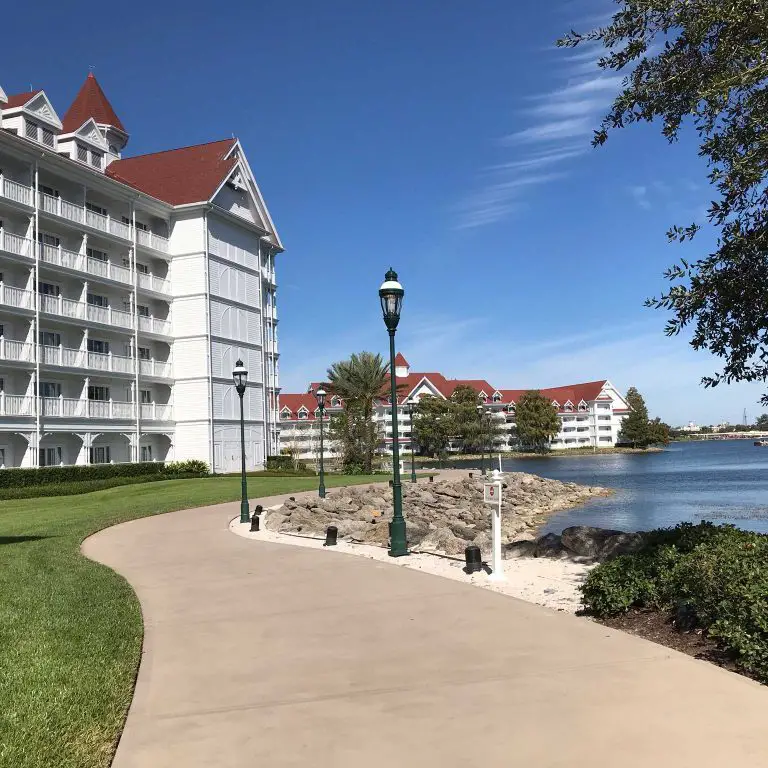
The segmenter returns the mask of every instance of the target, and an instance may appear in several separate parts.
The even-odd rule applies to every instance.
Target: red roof
[[[235,166],[237,158],[227,156],[236,142],[235,138],[160,152],[115,161],[106,168],[106,175],[172,205],[180,205],[208,201]]]
[[[64,133],[71,133],[78,129],[92,117],[97,124],[113,126],[127,135],[127,132],[93,74],[90,72],[83,85],[62,120],[62,124]]]
[[[309,413],[307,419],[301,419],[311,421],[315,419],[315,411],[318,407],[317,401],[314,395],[305,393],[295,394],[290,394],[280,393],[280,415],[281,420],[298,420],[298,411],[304,406]],[[326,411],[338,406],[331,406],[330,398],[326,398]],[[286,407],[291,411],[290,416],[282,416],[283,411]]]
[[[405,358],[401,353],[397,353],[395,360],[395,367],[404,367],[409,368],[410,366]]]
[[[552,400],[556,401],[562,406],[569,400],[576,407],[581,400],[588,402],[596,400],[607,380],[597,381],[552,388],[538,390],[544,395]],[[500,390],[503,403],[515,403],[522,395],[531,390]]]
[[[35,96],[41,93],[41,89],[28,92],[9,96],[6,104],[0,104],[3,109],[7,109],[24,106],[28,102]]]

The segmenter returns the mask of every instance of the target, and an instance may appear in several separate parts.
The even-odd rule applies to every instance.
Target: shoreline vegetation
[[[493,468],[493,462],[498,462],[498,456],[501,455],[502,460],[523,459],[539,459],[562,458],[615,454],[647,454],[663,452],[665,449],[661,447],[635,448],[629,447],[596,448],[584,447],[541,453],[526,451],[502,452],[501,454],[494,452],[491,456],[491,464]],[[416,456],[417,470],[420,465],[430,464],[439,465],[446,465],[464,461],[475,460],[479,462],[482,458],[481,454],[453,454],[441,459],[432,457]],[[410,466],[410,453],[400,455],[406,469]],[[488,453],[484,458],[488,459]]]

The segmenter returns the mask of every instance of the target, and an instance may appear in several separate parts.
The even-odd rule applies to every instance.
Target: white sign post
[[[493,504],[494,508],[491,513],[492,517],[492,573],[489,578],[493,580],[503,580],[504,576],[502,564],[501,547],[501,517],[502,495],[502,484],[501,480],[494,480],[496,481],[484,484],[484,503]]]

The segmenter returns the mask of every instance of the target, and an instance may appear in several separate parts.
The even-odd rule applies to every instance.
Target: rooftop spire
[[[64,116],[62,121],[64,133],[74,132],[84,124],[89,118],[93,118],[96,124],[110,126],[127,136],[127,132],[106,96],[101,88],[92,71],[91,71],[71,105]]]

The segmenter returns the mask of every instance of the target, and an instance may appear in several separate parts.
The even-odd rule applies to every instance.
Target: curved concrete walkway
[[[768,743],[764,736],[768,690],[743,678],[653,644],[583,620],[435,576],[331,552],[251,541],[231,534],[226,525],[239,512],[237,503],[167,514],[126,523],[96,534],[83,544],[84,553],[123,574],[135,588],[142,605],[146,628],[144,653],[133,702],[113,768],[210,768],[306,766],[317,768],[516,766],[543,768],[737,767],[768,765]]]

